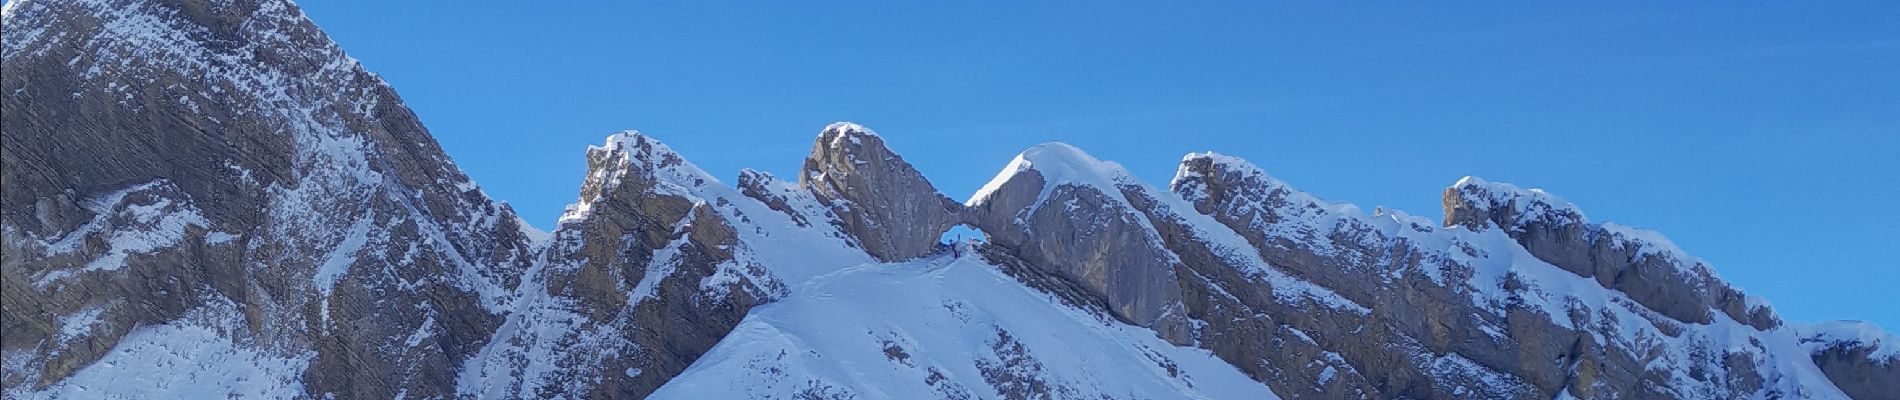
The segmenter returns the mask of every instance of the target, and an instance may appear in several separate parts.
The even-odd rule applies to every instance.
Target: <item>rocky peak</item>
[[[1550,226],[1564,226],[1583,223],[1586,217],[1576,206],[1540,189],[1523,189],[1506,183],[1493,183],[1477,177],[1467,176],[1459,180],[1445,191],[1444,203],[1447,211],[1444,226],[1463,226],[1478,231],[1488,226],[1495,226],[1508,231],[1522,230],[1531,225]]]
[[[1197,210],[1210,215],[1220,215],[1227,212],[1265,211],[1257,217],[1268,223],[1281,223],[1291,219],[1316,223],[1352,216],[1360,211],[1349,204],[1334,204],[1294,188],[1244,159],[1213,152],[1185,154],[1170,184],[1171,190],[1195,206]],[[1325,232],[1298,232],[1296,239],[1308,241],[1325,240]],[[1222,204],[1231,209],[1215,209]]]
[[[563,228],[584,222],[611,225],[607,228],[577,227],[569,230],[605,229],[609,231],[591,232],[582,236],[594,238],[632,235],[641,239],[639,243],[648,251],[663,246],[694,210],[705,205],[695,194],[696,189],[712,185],[718,185],[718,181],[687,161],[665,144],[634,131],[624,131],[607,137],[601,146],[589,146],[587,150],[588,170],[577,201],[569,205],[560,220]]]
[[[819,136],[798,177],[799,186],[809,191],[831,208],[841,220],[841,228],[857,239],[865,250],[880,260],[893,261],[913,258],[932,252],[940,234],[962,221],[962,206],[940,193],[910,164],[887,148],[881,136],[858,124],[839,122],[826,127]]]
[[[1177,343],[1191,342],[1175,269],[1181,260],[1169,251],[1147,214],[1136,206],[1151,198],[1144,187],[1116,163],[1099,160],[1065,143],[1048,143],[1032,147],[1022,152],[969,200],[970,214],[978,227],[990,234],[992,241],[1042,271],[1073,281],[1108,305],[1118,318],[1157,330],[1164,338]]]
[[[494,332],[497,337],[467,364],[458,382],[463,394],[486,398],[518,398],[544,396],[556,387],[576,397],[644,397],[681,371],[732,329],[750,308],[784,293],[754,260],[744,258],[744,246],[738,229],[720,208],[731,205],[730,200],[708,194],[725,192],[720,183],[664,144],[638,132],[628,131],[608,136],[602,145],[587,148],[588,171],[578,200],[570,205],[535,271],[527,277],[507,323],[524,328]]]
[[[577,202],[569,205],[561,218],[563,222],[583,219],[592,213],[595,205],[623,186],[633,193],[654,192],[679,196],[690,193],[692,189],[719,182],[702,170],[688,162],[668,146],[636,131],[624,131],[608,136],[600,146],[589,145],[587,151],[588,169]]]

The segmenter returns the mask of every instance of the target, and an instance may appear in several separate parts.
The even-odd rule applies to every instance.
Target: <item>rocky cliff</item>
[[[899,261],[924,255],[934,250],[938,236],[962,220],[962,206],[941,194],[911,165],[886,147],[882,138],[874,132],[857,124],[839,123],[826,127],[820,134],[798,177],[799,186],[809,191],[835,212],[841,228],[852,234],[865,251],[883,261]]]
[[[1237,158],[1213,153],[1188,154],[1165,190],[1140,181],[1122,167],[1060,142],[1027,148],[966,202],[951,201],[869,128],[842,122],[821,129],[795,180],[747,169],[729,186],[648,135],[623,131],[588,149],[577,198],[550,233],[525,226],[506,205],[489,198],[454,165],[386,83],[340,51],[293,5],[281,0],[15,0],[4,9],[0,230],[5,252],[0,258],[0,380],[7,398],[973,398],[1895,398],[1900,339],[1868,324],[1782,322],[1765,300],[1744,294],[1658,233],[1586,218],[1578,207],[1542,191],[1466,178],[1443,191],[1443,221],[1320,200]],[[988,242],[939,245],[939,235],[959,223],[983,229]]]
[[[1174,182],[1175,191],[1215,218],[1245,235],[1269,262],[1303,279],[1332,289],[1371,310],[1360,329],[1312,335],[1349,360],[1410,361],[1356,369],[1386,397],[1450,398],[1485,392],[1485,397],[1670,398],[1838,398],[1857,383],[1829,380],[1799,347],[1800,334],[1777,323],[1764,301],[1748,300],[1654,233],[1608,224],[1592,224],[1573,206],[1545,193],[1467,178],[1446,190],[1446,227],[1400,213],[1364,213],[1349,206],[1327,203],[1289,187],[1242,160],[1210,153],[1188,156]],[[1573,231],[1613,230],[1599,239],[1618,249],[1608,254],[1651,264],[1627,268],[1667,268],[1650,276],[1691,277],[1647,282],[1647,291],[1629,289],[1628,278],[1601,279],[1537,256],[1555,251],[1518,244],[1530,235],[1503,227],[1530,220],[1560,223]],[[1646,302],[1654,292],[1700,299],[1736,299],[1651,308]],[[1382,345],[1371,349],[1347,335],[1361,335],[1376,331]],[[1572,245],[1599,246],[1568,236]],[[1314,322],[1293,318],[1288,325],[1301,326]]]
[[[442,396],[454,393],[454,373],[502,321],[510,295],[533,258],[535,235],[503,204],[490,200],[454,165],[388,85],[337,48],[291,4],[281,1],[8,1],[4,14],[4,76],[1,80],[4,204],[0,209],[5,251],[0,266],[4,287],[4,379],[8,392],[64,396],[199,397],[185,388],[215,386],[235,395],[278,396],[294,393],[333,393],[346,397]],[[150,376],[135,383],[107,384],[117,376]]]

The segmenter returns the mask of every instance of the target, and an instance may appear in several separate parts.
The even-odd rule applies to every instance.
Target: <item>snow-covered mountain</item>
[[[387,84],[346,55],[295,7],[285,1],[21,1],[5,4],[0,99],[4,106],[4,204],[0,206],[5,255],[0,260],[4,292],[0,369],[9,398],[62,397],[277,397],[321,392],[356,398],[451,396],[459,368],[505,319],[523,273],[534,263],[536,236],[509,208],[486,197],[450,160]]]
[[[1004,398],[1900,398],[1900,338],[1860,322],[1782,322],[1765,300],[1746,295],[1658,233],[1586,218],[1579,208],[1548,193],[1466,177],[1444,190],[1444,221],[1329,202],[1293,188],[1244,160],[1213,153],[1188,154],[1165,190],[1136,180],[1121,166],[1059,142],[1028,148],[963,203],[941,193],[870,129],[845,122],[823,128],[794,180],[748,170],[726,184],[650,136],[624,131],[589,149],[579,197],[550,233],[529,227],[460,172],[386,83],[343,53],[293,5],[281,0],[13,0],[4,8],[0,126],[3,130],[0,379],[6,398]],[[957,224],[983,230],[987,241],[942,245],[938,236]]]

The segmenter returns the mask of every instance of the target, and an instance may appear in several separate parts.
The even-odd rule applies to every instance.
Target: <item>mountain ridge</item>
[[[1879,398],[1899,391],[1895,336],[1863,323],[1783,323],[1765,300],[1745,295],[1657,233],[1588,220],[1576,206],[1543,192],[1467,177],[1444,189],[1444,221],[1329,202],[1292,187],[1245,160],[1212,152],[1186,154],[1166,189],[1135,180],[1122,166],[1058,142],[1027,148],[963,203],[944,195],[868,127],[842,122],[822,128],[794,181],[747,169],[729,186],[648,135],[627,130],[590,147],[578,197],[549,232],[538,232],[467,179],[384,81],[347,56],[288,1],[21,1],[5,9],[5,246],[4,381],[8,397],[150,396],[571,398],[575,397],[974,398],[1186,397],[1447,398],[1620,398],[1624,397]],[[988,242],[940,245],[942,231],[960,223],[981,229]]]

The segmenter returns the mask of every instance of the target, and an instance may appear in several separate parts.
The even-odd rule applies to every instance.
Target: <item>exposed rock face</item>
[[[1181,262],[1168,252],[1148,225],[1147,217],[1128,205],[1119,186],[1133,181],[1126,176],[1078,176],[1094,171],[1075,171],[1070,165],[1102,163],[1065,144],[1048,144],[1029,149],[1013,161],[971,204],[978,227],[993,236],[991,240],[1034,266],[1074,282],[1105,301],[1118,318],[1155,329],[1172,342],[1183,345],[1191,340],[1181,302],[1181,286],[1175,271]]]
[[[149,367],[175,379],[230,380],[234,394],[267,397],[301,393],[347,397],[439,396],[453,393],[453,373],[501,321],[501,306],[532,257],[530,236],[507,206],[489,200],[448,159],[391,89],[335,47],[296,7],[282,1],[25,1],[8,2],[4,14],[3,130],[4,200],[0,214],[5,246],[0,275],[4,282],[4,379],[9,397],[60,396],[93,376],[81,369],[106,363],[130,375]],[[92,387],[89,395],[159,396],[182,383],[148,379],[149,387],[131,384]],[[183,348],[182,337],[202,352],[182,363],[152,356]],[[234,372],[206,359],[254,363]]]
[[[1857,399],[1872,399],[1891,398],[1900,392],[1900,367],[1896,367],[1896,360],[1889,358],[1884,361],[1870,361],[1866,348],[1843,347],[1830,348],[1814,355],[1814,361],[1832,382],[1848,395]]]
[[[744,246],[733,228],[708,199],[699,196],[692,188],[719,184],[665,146],[631,131],[608,138],[606,146],[588,150],[589,172],[578,202],[565,214],[541,265],[527,279],[520,302],[509,318],[508,325],[462,374],[462,386],[483,398],[645,397],[680,372],[727,334],[752,307],[783,295],[783,287],[757,262],[734,254]]]
[[[1891,398],[1900,392],[1900,337],[1883,331],[1870,324],[1857,321],[1834,321],[1817,324],[1794,326],[1800,341],[1812,356],[1814,362],[1828,378],[1846,394],[1857,399]]]
[[[1423,249],[1403,235],[1432,233],[1433,227],[1405,218],[1386,215],[1367,218],[1351,208],[1328,204],[1295,190],[1239,160],[1211,154],[1185,157],[1173,185],[1175,191],[1244,239],[1274,270],[1286,275],[1269,281],[1275,292],[1308,283],[1335,294],[1326,307],[1299,307],[1300,297],[1265,296],[1244,290],[1229,290],[1261,318],[1297,334],[1277,334],[1274,341],[1304,344],[1308,349],[1290,355],[1265,353],[1259,348],[1218,346],[1213,349],[1237,365],[1299,365],[1327,361],[1344,364],[1340,380],[1355,382],[1355,397],[1460,398],[1476,393],[1489,398],[1548,397],[1565,382],[1558,354],[1569,351],[1577,337],[1525,310],[1514,307],[1488,308],[1458,284],[1474,275],[1469,266],[1446,263],[1448,249]],[[1234,331],[1223,318],[1207,318],[1216,331]],[[1285,380],[1283,392],[1298,392],[1306,380]],[[1246,282],[1226,281],[1216,285],[1245,288]],[[1277,374],[1269,368],[1256,373],[1269,380]],[[1496,286],[1498,282],[1475,281],[1470,284]],[[1309,299],[1330,299],[1325,296],[1305,296]],[[1499,371],[1503,367],[1528,371]],[[1217,308],[1210,317],[1224,314]]]
[[[806,160],[798,180],[800,186],[810,191],[825,202],[841,219],[843,230],[856,238],[867,252],[883,261],[897,261],[917,257],[933,251],[940,235],[961,221],[962,206],[940,193],[913,167],[886,147],[882,138],[871,130],[855,124],[838,123],[824,128]]]
[[[1468,178],[1445,190],[1445,225],[1477,230],[1499,227],[1538,258],[1585,278],[1595,278],[1602,286],[1623,292],[1641,304],[1672,318],[1692,323],[1705,324],[1711,322],[1711,309],[1760,329],[1770,329],[1781,322],[1765,307],[1750,308],[1748,300],[1736,289],[1716,277],[1706,263],[1689,257],[1658,234],[1614,224],[1592,224],[1572,205],[1540,191],[1519,189],[1511,185],[1489,183],[1475,178]]]
[[[1517,246],[1506,233],[1482,224],[1445,228],[1404,214],[1363,214],[1349,206],[1329,204],[1292,189],[1239,159],[1206,153],[1186,158],[1173,188],[1197,207],[1243,235],[1277,268],[1371,308],[1349,331],[1316,327],[1298,315],[1266,314],[1313,336],[1323,349],[1339,354],[1378,389],[1373,397],[1460,398],[1476,390],[1485,397],[1544,398],[1563,393],[1581,398],[1716,397],[1840,397],[1813,366],[1784,350],[1796,340],[1792,332],[1719,318],[1701,324],[1672,318],[1611,285],[1577,277]],[[1558,210],[1549,214],[1586,224],[1575,210],[1534,197],[1503,200],[1519,210]],[[1222,353],[1243,369],[1253,359]],[[1448,202],[1447,215],[1461,215],[1460,203]],[[1323,316],[1322,321],[1352,320],[1350,315]],[[1382,345],[1367,346],[1364,337],[1376,337]]]

